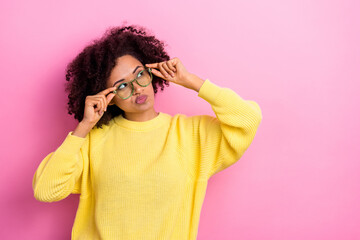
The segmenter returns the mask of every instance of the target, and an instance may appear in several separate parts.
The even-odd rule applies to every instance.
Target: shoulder
[[[183,124],[187,124],[192,123],[197,116],[189,116],[185,114],[178,113],[171,117],[171,121],[172,123]]]

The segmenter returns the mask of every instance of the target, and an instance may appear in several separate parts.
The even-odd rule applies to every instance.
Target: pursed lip
[[[140,98],[145,97],[147,98],[149,96],[145,95],[140,95],[136,97],[135,102],[139,101],[138,100],[138,98],[142,97]]]

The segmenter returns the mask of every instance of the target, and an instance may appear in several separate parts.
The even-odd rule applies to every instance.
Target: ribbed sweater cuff
[[[63,142],[60,146],[59,149],[63,150],[61,151],[71,152],[71,153],[79,151],[79,150],[83,144],[85,142],[86,138],[79,137],[71,134],[74,132],[72,131],[70,132],[69,132],[67,136]]]

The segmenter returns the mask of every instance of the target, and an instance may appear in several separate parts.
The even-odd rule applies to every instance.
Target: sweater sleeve
[[[216,117],[205,115],[201,115],[196,118],[196,130],[199,140],[200,151],[199,153],[200,159],[196,168],[196,174],[199,179],[208,179],[215,174],[230,166],[240,159],[253,140],[262,119],[262,112],[259,106],[255,101],[249,100],[245,100],[229,88],[224,88],[220,87],[206,79],[198,92],[198,96],[210,103]]]
[[[62,200],[72,193],[81,193],[81,185],[83,169],[88,159],[89,134],[84,138],[73,135],[71,130],[60,146],[55,151],[48,154],[40,163],[33,177],[32,188],[33,186],[34,196],[37,200],[45,202],[50,202]]]

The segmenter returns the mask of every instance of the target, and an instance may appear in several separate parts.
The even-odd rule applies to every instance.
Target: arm
[[[62,144],[56,149],[56,151],[49,154],[44,158],[38,167],[33,177],[32,188],[33,186],[34,196],[37,200],[45,202],[50,202],[62,200],[72,193],[80,193],[82,175],[84,166],[88,161],[88,149],[89,139],[88,135],[84,138],[77,136],[71,134],[74,132],[69,132]]]
[[[196,160],[188,160],[190,165],[189,169],[192,175],[198,179],[207,179],[216,173],[235,163],[244,153],[251,143],[255,136],[258,127],[262,119],[262,113],[260,107],[255,101],[245,100],[238,95],[232,90],[228,88],[222,88],[209,81],[208,79],[204,81],[194,74],[188,72],[180,60],[176,57],[167,61],[156,63],[146,64],[146,66],[151,67],[153,73],[157,76],[198,92],[198,96],[209,102],[217,118],[205,115],[192,117],[191,121],[192,129],[190,138],[193,144],[190,151]]]
[[[216,173],[230,166],[240,159],[250,145],[254,138],[262,119],[262,113],[259,106],[256,102],[249,100],[245,100],[229,88],[224,88],[220,87],[206,79],[199,90],[198,96],[209,102],[217,118],[206,115],[196,116],[195,121],[195,136],[199,136],[200,155],[200,159],[195,168],[197,177],[201,179],[208,179]]]

